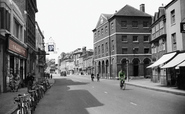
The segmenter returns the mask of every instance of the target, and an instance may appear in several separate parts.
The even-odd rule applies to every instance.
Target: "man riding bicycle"
[[[120,70],[118,74],[120,82],[120,88],[122,83],[121,84],[122,80],[124,85],[125,81],[125,74],[123,70]]]

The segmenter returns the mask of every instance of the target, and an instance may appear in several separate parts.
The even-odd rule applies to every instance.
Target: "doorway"
[[[139,60],[140,59],[137,58],[133,59],[133,76],[139,76]]]

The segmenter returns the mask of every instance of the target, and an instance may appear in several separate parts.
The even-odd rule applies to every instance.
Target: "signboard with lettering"
[[[185,22],[181,22],[180,24],[181,28],[181,33],[185,33]]]
[[[50,52],[54,52],[54,45],[48,45],[48,51]]]
[[[9,45],[8,49],[12,51],[25,57],[27,57],[27,52],[26,48],[23,47],[14,41],[10,39],[9,40]]]

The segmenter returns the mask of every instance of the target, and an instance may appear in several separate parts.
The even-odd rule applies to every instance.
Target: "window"
[[[103,35],[103,27],[101,30],[101,34]]]
[[[114,28],[113,21],[111,24],[111,30],[115,29]]]
[[[112,51],[114,51],[114,40],[112,40]]]
[[[171,13],[171,24],[174,24],[175,22],[175,10],[172,10]]]
[[[162,46],[162,50],[165,50],[165,43],[163,43]]]
[[[143,21],[143,27],[149,27],[149,25],[147,21]]]
[[[13,33],[13,35],[18,39],[21,41],[25,40],[23,38],[23,27],[14,17],[13,26],[13,30],[14,28]]]
[[[121,21],[121,27],[127,27],[127,21]]]
[[[107,33],[107,29],[108,30],[106,25],[105,28],[105,33]]]
[[[138,42],[138,36],[133,36],[133,42]]]
[[[98,36],[100,36],[100,31],[98,29]]]
[[[19,38],[19,31],[20,33],[19,27],[20,25],[16,19],[14,19],[14,36],[18,38]]]
[[[108,43],[106,41],[106,52],[108,52]]]
[[[160,21],[160,28],[161,30],[164,26],[164,25],[163,21]]]
[[[122,54],[127,54],[128,49],[126,48],[122,48]]]
[[[138,22],[137,21],[133,21],[132,23],[132,27],[138,27]]]
[[[149,54],[149,48],[144,48],[144,52],[145,54]]]
[[[8,12],[9,11],[4,8],[2,6],[0,9],[0,29],[5,29],[9,31],[10,31],[10,13]]]
[[[176,33],[175,33],[171,35],[172,41],[172,49],[174,52],[177,48],[176,39]]]
[[[97,55],[97,48],[95,46],[95,55]]]
[[[96,38],[96,33],[94,33],[94,38]]]
[[[100,54],[100,46],[98,46],[98,54]]]
[[[144,36],[144,42],[149,42],[149,36]]]
[[[138,54],[139,48],[133,48],[133,54]]]
[[[124,36],[122,36],[122,41],[125,42],[127,42],[127,36],[122,35]]]
[[[104,53],[104,44],[102,44],[102,53]]]

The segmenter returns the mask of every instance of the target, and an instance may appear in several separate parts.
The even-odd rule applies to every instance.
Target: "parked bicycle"
[[[33,114],[31,113],[33,112],[31,107],[32,105],[32,101],[31,103],[32,99],[30,95],[31,94],[19,94],[17,98],[16,96],[14,99],[18,106],[18,111],[17,109],[16,114]]]

